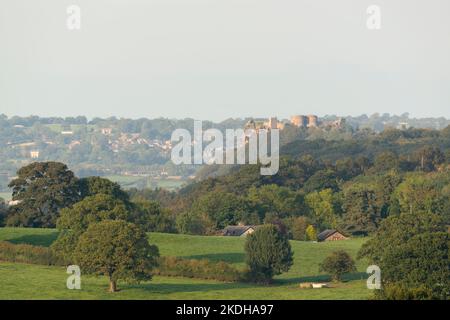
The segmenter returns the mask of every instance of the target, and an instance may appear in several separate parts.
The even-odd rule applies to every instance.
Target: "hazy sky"
[[[415,116],[450,116],[450,0],[163,0],[0,0],[0,113],[11,115],[74,116],[175,117],[220,120],[230,117],[265,117],[273,115],[281,118],[304,113],[351,115],[375,112],[397,114],[408,112]],[[66,9],[71,3],[81,7],[81,31],[69,31],[66,25],[67,16]],[[381,8],[381,30],[368,30],[366,8],[373,3]]]

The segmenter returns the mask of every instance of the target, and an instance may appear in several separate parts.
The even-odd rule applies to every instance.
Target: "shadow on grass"
[[[55,241],[58,236],[58,232],[56,231],[51,233],[38,235],[25,235],[12,239],[6,240],[9,242],[15,244],[30,244],[32,245],[48,247]]]
[[[222,261],[230,263],[241,263],[245,262],[245,254],[243,253],[218,253],[214,254],[195,255],[187,256],[183,256],[183,258],[190,259],[207,259],[216,262]]]
[[[331,282],[333,278],[329,275],[325,274],[322,275],[312,276],[299,277],[284,279],[276,279],[275,278],[274,283],[281,284],[298,284],[308,282]],[[356,272],[358,273],[353,273],[347,274],[342,277],[342,282],[347,282],[357,280],[363,280],[367,279],[368,275],[366,273],[362,272]]]
[[[232,283],[179,283],[181,284],[173,283],[148,283],[137,285],[128,285],[124,284],[120,286],[125,290],[132,289],[138,289],[154,293],[163,294],[167,294],[185,292],[202,292],[215,291],[235,289],[250,288],[260,287],[258,284],[234,282]]]

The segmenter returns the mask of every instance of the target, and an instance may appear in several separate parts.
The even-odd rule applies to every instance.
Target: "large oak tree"
[[[151,271],[156,265],[156,259],[159,255],[157,247],[149,244],[146,234],[141,228],[134,224],[121,220],[107,220],[91,224],[85,233],[81,235],[74,253],[76,263],[80,266],[82,274],[86,274],[104,275],[108,277],[110,283],[108,291],[113,292],[117,291],[117,284],[118,280],[138,282],[144,280],[150,280],[152,276]]]
[[[69,207],[81,199],[81,197],[78,186],[78,180],[65,164],[57,162],[35,162],[18,170],[17,177],[8,185],[13,191],[11,199],[19,203],[10,207],[6,224],[14,226],[37,227],[54,227],[60,211],[62,208]]]

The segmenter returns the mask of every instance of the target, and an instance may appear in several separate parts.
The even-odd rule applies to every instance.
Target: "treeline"
[[[316,232],[330,228],[337,228],[346,233],[356,235],[367,235],[377,230],[381,221],[389,216],[414,211],[425,211],[441,215],[446,223],[450,223],[450,175],[449,171],[450,157],[450,127],[440,131],[428,130],[390,130],[377,135],[360,133],[350,140],[330,141],[297,141],[285,146],[282,150],[279,173],[274,176],[261,176],[258,165],[249,165],[229,168],[227,175],[207,178],[199,182],[189,185],[176,193],[163,190],[130,190],[131,198],[157,201],[173,213],[178,232],[193,234],[214,234],[228,225],[275,223],[288,233],[289,237],[298,240],[310,239],[305,230],[312,225]]]
[[[229,169],[226,175],[207,178],[191,184],[177,192],[170,192],[164,189],[123,191],[120,186],[105,179],[92,177],[79,179],[63,164],[51,162],[33,164],[18,170],[18,178],[10,183],[13,193],[13,199],[20,203],[7,209],[0,207],[4,224],[15,226],[42,227],[54,227],[62,209],[67,208],[77,209],[74,204],[85,199],[86,203],[100,201],[89,197],[113,193],[115,201],[119,200],[143,224],[146,231],[173,232],[192,234],[215,234],[228,225],[275,223],[291,238],[299,240],[312,239],[321,230],[335,228],[352,235],[366,235],[374,232],[386,217],[412,211],[425,211],[441,215],[446,223],[450,223],[450,192],[449,188],[450,140],[450,127],[440,131],[430,130],[390,130],[377,135],[358,133],[352,140],[329,141],[296,141],[283,147],[279,173],[273,176],[261,176],[258,165],[235,166]],[[47,184],[52,185],[48,188],[42,188]]]

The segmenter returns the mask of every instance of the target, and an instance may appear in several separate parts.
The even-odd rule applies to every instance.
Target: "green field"
[[[87,130],[94,130],[96,126],[92,125],[84,125],[80,124],[78,125],[70,125],[70,130],[74,131],[74,132],[86,129]],[[54,132],[59,133],[65,130],[65,128],[66,127],[60,124],[45,124],[47,125],[43,125],[48,128]],[[68,129],[68,128],[66,129],[67,131]]]
[[[0,299],[368,299],[372,292],[365,287],[365,270],[367,266],[363,261],[357,261],[358,273],[349,275],[344,283],[332,284],[330,289],[299,289],[299,283],[309,281],[326,281],[329,276],[318,273],[318,265],[329,252],[342,248],[354,256],[365,239],[353,239],[351,240],[331,243],[291,242],[294,253],[294,264],[289,272],[277,277],[273,285],[266,286],[238,283],[229,283],[207,280],[156,276],[152,281],[134,285],[119,283],[120,292],[112,294],[106,292],[107,281],[105,277],[82,276],[82,291],[72,291],[65,288],[67,276],[64,268],[21,264],[0,263]],[[159,246],[161,255],[177,256],[194,259],[206,259],[229,262],[240,268],[244,266],[244,245],[245,239],[228,237],[208,237],[153,233],[149,234],[150,242]],[[15,243],[28,243],[48,246],[57,237],[57,231],[50,229],[0,228],[0,240],[6,240]]]
[[[7,201],[11,200],[12,196],[11,192],[0,192],[0,198],[1,198]]]
[[[155,179],[151,177],[128,176],[120,175],[111,175],[103,177],[118,183],[125,189],[134,188],[132,187],[149,188],[153,189],[158,188],[163,188],[169,190],[175,190],[181,187],[187,183],[183,180],[167,179]]]

